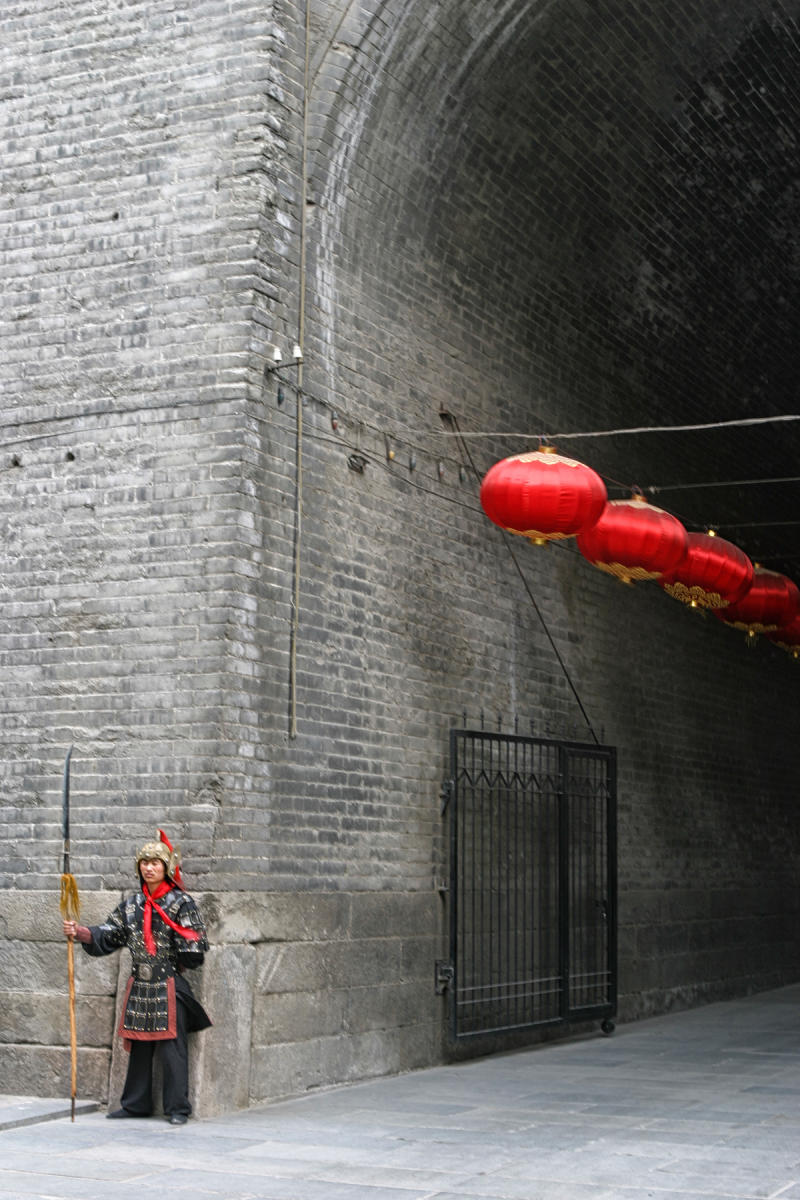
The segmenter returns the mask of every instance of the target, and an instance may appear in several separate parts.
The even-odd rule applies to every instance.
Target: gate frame
[[[449,838],[449,960],[436,962],[436,991],[448,995],[450,1037],[455,1043],[482,1037],[507,1037],[532,1030],[600,1019],[603,1034],[614,1032],[618,993],[617,757],[615,747],[593,743],[453,727],[450,731],[450,775],[443,788],[444,810],[451,804]],[[559,769],[558,805],[558,878],[559,1016],[506,1027],[464,1031],[458,1031],[458,863],[457,846],[459,789],[457,745],[468,738],[549,747],[557,750]],[[606,968],[608,975],[607,1001],[598,1004],[570,1007],[570,926],[568,793],[566,787],[570,755],[606,761],[607,767],[606,826],[605,849],[607,866],[606,923]]]

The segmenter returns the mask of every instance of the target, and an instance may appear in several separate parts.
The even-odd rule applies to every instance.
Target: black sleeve
[[[98,957],[110,954],[127,944],[128,938],[128,929],[123,917],[123,905],[120,905],[101,925],[88,927],[92,938],[91,943],[83,943],[83,950],[92,957]]]
[[[187,952],[178,951],[177,958],[180,969],[194,969],[202,965],[204,960],[204,952],[200,951]]]
[[[183,938],[178,934],[174,934],[178,963],[181,969],[193,969],[202,965],[205,953],[208,949],[208,940],[204,924],[195,901],[188,894],[184,894],[176,920],[178,924],[185,928],[191,929],[199,935],[197,940],[191,941]]]

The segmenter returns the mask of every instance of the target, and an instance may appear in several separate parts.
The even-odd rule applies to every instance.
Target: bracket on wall
[[[278,347],[274,348],[270,364],[265,365],[264,372],[265,376],[278,371],[286,367],[299,366],[303,361],[303,355],[302,350],[299,344],[295,343],[293,347],[291,360],[287,362],[283,361],[282,353]]]
[[[435,960],[435,991],[437,995],[444,995],[454,980],[455,971],[454,966],[449,960]]]
[[[444,816],[455,789],[455,782],[451,777],[443,781],[440,793],[440,798],[442,802],[441,811],[441,815]]]

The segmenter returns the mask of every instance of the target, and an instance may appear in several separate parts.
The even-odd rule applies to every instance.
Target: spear
[[[70,796],[70,762],[73,748],[72,745],[67,753],[64,766],[62,812],[63,856],[63,869],[61,877],[60,910],[64,920],[77,920],[80,913],[80,901],[76,881],[70,870],[69,800]],[[75,1003],[74,938],[68,937],[68,964],[71,1064],[71,1119],[74,1123],[77,1086],[77,1041]]]

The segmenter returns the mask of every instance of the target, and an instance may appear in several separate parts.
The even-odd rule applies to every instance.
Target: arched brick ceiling
[[[800,287],[798,145],[800,134],[800,4],[789,0],[694,0],[633,6],[626,0],[579,0],[412,3],[406,0],[358,30],[349,70],[330,111],[315,165],[323,204],[335,210],[339,282],[376,296],[389,285],[399,295],[435,289],[437,301],[477,335],[480,357],[521,357],[531,377],[527,415],[534,432],[741,420],[800,411],[796,393]],[[799,475],[800,423],[574,443],[562,446],[621,482],[665,486]],[[659,501],[696,528],[710,523],[767,564],[800,578],[800,525],[759,526],[757,522],[800,520],[800,487],[778,484],[662,492]],[[499,399],[495,428],[516,428],[519,410]]]

